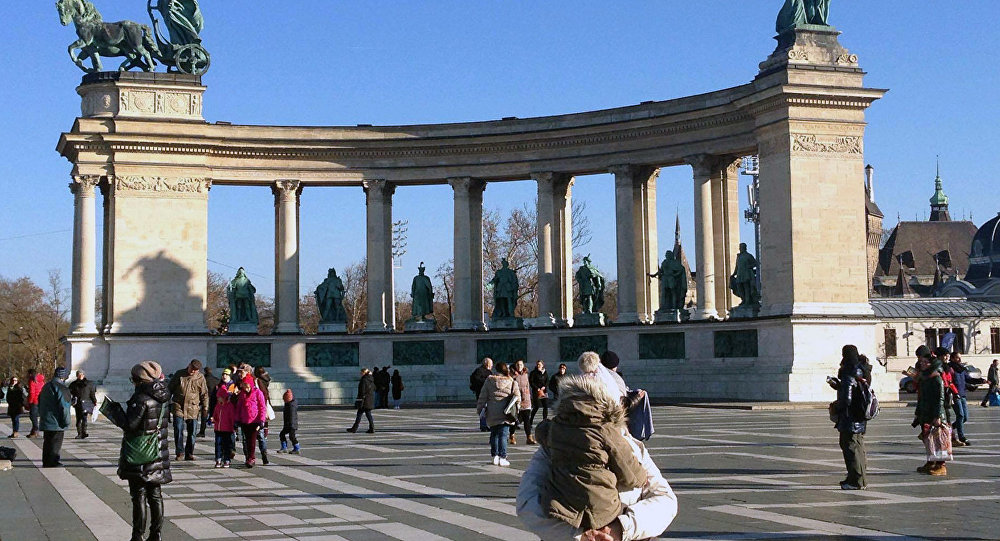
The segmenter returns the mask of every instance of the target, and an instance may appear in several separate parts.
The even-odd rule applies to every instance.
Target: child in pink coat
[[[234,454],[236,418],[235,385],[231,378],[231,373],[230,369],[224,369],[219,386],[214,391],[217,399],[215,409],[212,414],[213,426],[215,434],[215,444],[216,468],[229,468],[231,460]]]
[[[237,421],[240,425],[243,437],[242,441],[246,460],[245,464],[248,468],[252,468],[256,461],[255,456],[257,437],[257,433],[263,426],[267,418],[265,398],[261,390],[255,386],[253,376],[248,374],[241,382],[239,397],[236,407]]]

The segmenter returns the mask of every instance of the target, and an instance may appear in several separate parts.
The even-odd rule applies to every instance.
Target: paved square
[[[799,539],[997,539],[1000,492],[1000,408],[983,409],[975,405],[967,432],[974,446],[957,450],[947,478],[932,478],[913,471],[923,463],[922,446],[909,425],[912,409],[887,409],[871,424],[868,437],[869,491],[844,493],[836,485],[845,475],[836,435],[823,410],[755,411],[655,407],[656,435],[648,444],[655,459],[679,496],[680,512],[664,538],[711,540]],[[520,475],[535,447],[523,445],[523,434],[509,452],[511,468],[490,466],[487,435],[479,432],[471,409],[376,410],[376,435],[344,433],[354,414],[344,410],[304,410],[300,412],[302,456],[277,455],[277,429],[270,432],[272,466],[214,470],[211,439],[198,440],[196,462],[172,463],[175,482],[164,488],[167,518],[163,539],[338,540],[416,540],[532,539],[515,515],[514,499]],[[0,473],[0,540],[128,540],[130,506],[126,485],[115,474],[121,432],[101,419],[86,441],[67,439],[62,453],[67,468],[39,470],[41,441],[21,439],[0,442],[18,448],[20,455],[13,471]],[[2,437],[11,431],[5,416],[0,424]]]

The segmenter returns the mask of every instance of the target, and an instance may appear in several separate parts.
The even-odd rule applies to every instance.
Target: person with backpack
[[[839,440],[847,471],[847,477],[839,484],[842,490],[864,490],[866,486],[866,454],[864,444],[864,435],[866,431],[867,419],[865,420],[862,387],[864,378],[857,347],[849,344],[842,347],[842,359],[838,373],[837,400],[834,405],[837,415],[836,428],[840,434]]]

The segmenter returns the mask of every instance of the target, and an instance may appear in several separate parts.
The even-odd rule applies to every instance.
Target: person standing
[[[511,376],[511,371],[505,363],[499,363],[496,368],[497,373],[488,377],[483,386],[477,401],[477,412],[485,419],[490,431],[490,441],[492,464],[505,467],[511,465],[507,459],[507,448],[508,434],[514,422],[505,415],[506,405],[511,396],[520,396],[520,390],[517,383]]]
[[[297,403],[291,389],[287,389],[283,395],[283,426],[279,436],[281,448],[277,453],[288,453],[286,436],[290,440],[293,446],[291,453],[296,455],[300,454],[300,447],[296,435],[296,431],[298,427],[297,412]]]
[[[470,376],[470,389],[474,394],[477,401],[488,377],[492,374],[493,364],[493,360],[486,356],[482,361],[481,365],[476,368]],[[490,431],[484,418],[481,414],[480,419],[480,431]]]
[[[529,373],[528,378],[531,391],[531,405],[530,421],[534,426],[534,419],[537,412],[541,407],[543,414],[543,420],[547,419],[548,407],[548,394],[547,389],[548,381],[548,377],[543,360],[538,360],[534,369]]]
[[[131,368],[131,380],[136,389],[127,402],[127,409],[123,410],[120,404],[114,402],[105,414],[113,424],[124,430],[117,472],[119,478],[127,481],[132,504],[132,541],[142,541],[148,521],[149,531],[146,541],[160,541],[164,512],[161,486],[171,482],[169,443],[169,423],[167,411],[170,394],[162,379],[162,370],[158,362],[144,361]],[[155,438],[157,452],[152,460],[135,463],[136,457],[129,457],[130,439],[143,438]]]
[[[378,385],[379,391],[379,401],[383,409],[390,407],[389,398],[391,387],[391,376],[389,370],[390,366],[384,366],[381,372],[380,385]]]
[[[220,378],[214,376],[211,369],[206,366],[203,370],[207,388],[209,393],[209,403],[206,415],[202,418],[198,434],[199,439],[205,437],[206,433],[206,429],[208,425],[213,425],[214,421],[212,419],[215,409],[217,397],[215,392],[220,383]]]
[[[234,453],[235,443],[236,420],[235,389],[231,379],[231,369],[224,369],[221,381],[213,390],[215,398],[215,406],[212,414],[215,448],[216,468],[229,468]]]
[[[861,399],[860,386],[864,376],[856,346],[852,345],[845,345],[842,350],[842,361],[839,369],[836,407],[837,417],[836,428],[840,434],[840,444],[847,470],[847,478],[839,484],[842,490],[862,490],[866,488],[866,453],[864,445],[864,435],[866,431],[866,420],[855,418],[851,405],[852,401]]]
[[[262,391],[255,385],[253,375],[249,374],[243,377],[237,405],[237,420],[242,431],[242,440],[244,451],[246,468],[252,468],[256,462],[255,452],[257,445],[258,432],[262,429],[267,418],[266,411],[266,403]]]
[[[990,396],[998,391],[998,387],[1000,387],[1000,379],[998,379],[1000,370],[998,370],[998,364],[1000,364],[1000,359],[994,359],[988,371],[987,377],[988,389],[986,394],[980,405],[983,407],[989,407],[989,400]]]
[[[59,366],[54,372],[53,379],[44,385],[39,394],[38,410],[40,419],[39,427],[43,433],[42,462],[42,468],[62,467],[60,460],[61,447],[63,442],[64,432],[69,425],[71,398],[70,392],[63,380],[67,377],[67,369]]]
[[[20,385],[17,377],[10,378],[6,394],[6,398],[8,406],[7,415],[11,419],[12,429],[12,433],[7,437],[12,439],[18,437],[20,426],[20,416],[23,414],[25,398],[24,391]]]
[[[269,416],[267,412],[270,407],[269,385],[271,381],[271,377],[264,367],[260,366],[254,370],[255,385],[263,393],[265,404],[265,412],[264,423],[262,427],[257,433],[257,443],[261,454],[262,462],[265,466],[269,464],[266,441],[269,431]],[[269,409],[272,413],[274,409]]]
[[[68,387],[71,394],[76,420],[77,439],[84,439],[88,437],[87,427],[88,423],[88,418],[93,412],[97,404],[96,391],[95,385],[87,378],[84,371],[78,370],[76,374],[78,378],[71,383]]]
[[[398,369],[395,369],[391,377],[391,388],[394,405],[394,409],[400,409],[401,399],[401,394],[404,389],[404,386],[402,378]]]
[[[515,363],[514,368],[511,372],[511,377],[517,382],[521,398],[518,414],[518,422],[523,425],[526,437],[526,444],[534,444],[536,443],[532,436],[531,413],[531,393],[527,369],[523,360],[518,359]],[[514,429],[511,433],[508,440],[508,444],[516,445],[516,439],[515,435],[517,428],[516,424]]]
[[[169,382],[168,389],[172,396],[172,406],[176,460],[194,460],[194,442],[198,421],[206,415],[208,407],[208,390],[204,376],[201,372],[202,364],[199,360],[193,359],[186,368],[176,372]]]
[[[373,420],[371,412],[374,407],[375,383],[371,370],[364,368],[361,372],[355,404],[357,411],[356,419],[352,426],[345,431],[355,433],[358,429],[362,415],[363,414],[367,419],[369,427],[366,433],[374,433],[374,429]]]
[[[566,377],[567,367],[565,363],[560,363],[558,367],[557,372],[550,377],[547,386],[548,391],[552,394],[553,400],[558,400],[559,396],[559,385],[561,380]]]
[[[936,460],[933,456],[933,438],[932,431],[943,429],[945,416],[945,383],[942,377],[942,366],[940,358],[928,357],[922,357],[918,364],[920,374],[917,403],[914,424],[921,429],[920,437],[924,442],[928,457],[927,462],[922,466],[917,468],[917,472],[937,476],[943,476],[948,474],[943,461]]]
[[[45,377],[34,369],[29,369],[27,376],[28,389],[27,408],[32,427],[26,438],[32,438],[37,437],[39,416],[39,396],[45,383]]]
[[[963,363],[959,352],[952,352],[950,358],[950,366],[952,373],[953,381],[957,391],[953,399],[953,407],[955,414],[955,420],[953,426],[952,443],[953,447],[971,446],[971,442],[966,438],[964,428],[969,416],[967,397],[967,385],[972,384],[981,384],[983,380],[969,377],[969,373],[965,364]]]

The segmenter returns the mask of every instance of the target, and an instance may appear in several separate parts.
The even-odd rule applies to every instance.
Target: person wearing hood
[[[245,464],[247,468],[252,468],[256,462],[255,454],[257,443],[258,434],[262,429],[267,419],[266,404],[262,391],[255,385],[253,374],[246,374],[242,380],[236,408],[237,421],[240,423],[242,431],[242,440],[245,458]],[[261,452],[263,463],[268,464],[266,450]]]
[[[64,381],[68,374],[66,368],[60,367],[55,370],[53,379],[44,385],[39,394],[38,403],[38,408],[40,420],[39,427],[43,433],[42,468],[61,467],[60,455],[64,432],[70,423],[71,394]]]
[[[834,405],[837,415],[836,428],[840,435],[839,441],[847,471],[847,477],[839,484],[843,490],[862,490],[866,488],[866,453],[864,445],[864,436],[867,424],[864,419],[857,419],[852,411],[851,404],[852,400],[861,400],[860,385],[864,378],[864,372],[861,366],[857,347],[853,345],[845,345],[842,349],[842,360],[838,373],[837,400]]]
[[[376,390],[372,371],[364,367],[361,372],[355,404],[357,411],[355,422],[350,428],[346,429],[347,432],[355,433],[358,429],[362,415],[366,416],[368,423],[368,428],[367,433],[374,433],[374,429],[373,420],[371,412],[374,407],[374,398]]]
[[[172,481],[170,467],[168,402],[170,394],[164,381],[161,366],[154,361],[144,361],[131,368],[131,381],[135,387],[135,391],[126,403],[127,409],[123,409],[120,403],[110,403],[110,407],[101,410],[112,423],[123,430],[122,444],[117,473],[119,478],[127,481],[132,505],[132,532],[131,541],[142,541],[148,521],[149,533],[145,541],[160,541],[164,512],[161,486]],[[143,454],[135,453],[137,441],[148,442],[149,446]]]
[[[26,407],[32,426],[27,438],[32,438],[37,437],[38,430],[39,410],[39,396],[42,388],[45,384],[45,377],[34,369],[30,369],[27,374],[27,388],[28,393]]]

